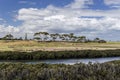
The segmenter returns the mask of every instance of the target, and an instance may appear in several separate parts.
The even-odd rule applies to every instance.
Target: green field
[[[120,42],[115,42],[99,43],[82,43],[66,42],[44,42],[28,41],[9,41],[1,40],[0,43],[0,51],[36,51],[40,50],[45,51],[57,51],[72,50],[84,50],[88,49],[93,50],[104,50],[108,49],[106,50],[111,49],[120,49]]]

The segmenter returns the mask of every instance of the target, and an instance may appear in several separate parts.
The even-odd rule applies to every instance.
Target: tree
[[[95,37],[94,42],[99,42],[100,38],[96,38]]]
[[[33,39],[38,41],[42,39],[39,37],[33,37],[35,38]]]
[[[54,34],[50,34],[50,35],[52,39],[52,41],[55,41],[59,35],[58,33]]]
[[[86,36],[79,36],[77,41],[80,42],[86,42]]]
[[[75,42],[77,38],[76,36],[73,36],[72,41],[74,41]]]
[[[68,34],[62,34],[63,38],[64,36],[65,41],[68,41],[70,39],[70,35]]]
[[[44,35],[44,39],[42,40],[46,41],[48,38],[49,33],[47,32],[43,32],[42,34]]]
[[[21,36],[18,40],[23,40]]]
[[[40,38],[40,33],[39,32],[34,34],[34,39],[38,41],[42,38]]]
[[[48,38],[49,33],[47,32],[38,32],[34,34],[34,39],[39,40],[40,40],[43,41],[41,40],[46,41]]]
[[[4,36],[3,39],[8,40],[12,40],[14,38],[12,34],[8,34]]]
[[[99,40],[98,43],[106,43],[106,41],[104,40]]]
[[[69,35],[69,39],[71,42],[74,36],[74,33],[70,33]]]

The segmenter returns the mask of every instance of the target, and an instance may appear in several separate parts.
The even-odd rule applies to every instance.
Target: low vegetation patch
[[[108,57],[116,57],[120,56],[120,49],[116,49],[118,50],[80,50],[76,51],[78,50],[74,51],[42,51],[28,52],[24,52],[12,51],[8,51],[0,52],[0,60],[36,60],[51,59],[61,59],[76,58],[93,58]]]
[[[73,65],[56,64],[43,64],[45,63],[37,64],[29,64],[15,63],[17,64],[9,63],[2,63],[4,64],[0,64],[0,80],[119,80],[120,78],[120,64],[113,64],[109,63],[100,64],[98,63],[94,64],[88,63],[90,64],[85,64],[81,63]],[[120,63],[120,61],[118,62]]]

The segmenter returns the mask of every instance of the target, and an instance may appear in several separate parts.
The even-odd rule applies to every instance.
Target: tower
[[[27,38],[27,33],[25,33],[25,40],[29,40]]]

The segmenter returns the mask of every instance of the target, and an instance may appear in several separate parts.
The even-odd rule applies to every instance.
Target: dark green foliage
[[[57,41],[61,41],[72,42],[79,42],[83,43],[92,42],[102,43],[106,43],[106,41],[104,40],[99,39],[101,38],[95,38],[94,40],[90,40],[85,37],[87,36],[75,36],[74,33],[63,34],[57,33],[51,33],[53,34],[46,32],[36,32],[38,33],[34,33],[34,40],[37,40],[38,42],[41,41],[55,41],[53,42]]]
[[[6,35],[1,39],[4,40],[12,40],[13,39],[13,35],[12,34],[8,34]]]
[[[92,58],[107,57],[116,57],[120,56],[120,51],[119,49],[117,50],[87,50],[73,51],[42,51],[28,52],[20,52],[10,51],[0,52],[0,60],[36,60],[51,59],[61,59],[76,58]]]
[[[120,64],[120,60],[113,60],[115,61],[105,62],[108,63],[119,64]]]
[[[92,64],[90,63],[86,65],[87,64],[81,64],[83,63],[72,65],[57,64],[49,65],[51,64],[47,64],[41,63],[43,64],[38,64],[32,65],[34,64],[29,64],[15,63],[17,64],[7,63],[8,64],[2,63],[4,64],[0,64],[0,80],[120,80],[120,64],[115,64],[110,63],[98,64],[100,63]],[[120,61],[118,62],[120,63]]]

